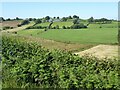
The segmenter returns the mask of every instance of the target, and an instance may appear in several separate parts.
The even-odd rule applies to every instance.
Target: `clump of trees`
[[[0,17],[0,22],[7,21],[19,20],[24,20],[18,17],[14,18],[15,19],[11,19],[9,18],[5,19],[2,17]]]
[[[64,26],[62,26],[62,29],[68,29]]]
[[[87,26],[86,26],[82,23],[78,24],[75,24],[71,26],[71,29],[76,29],[87,28]]]
[[[58,16],[57,19],[60,19]]]
[[[73,15],[74,20],[75,18],[79,19],[79,16],[75,15]]]
[[[46,16],[45,19],[48,23],[50,19],[50,17],[48,16]]]
[[[35,25],[36,24],[42,23],[41,19],[36,19],[35,21]]]
[[[68,19],[73,19],[72,16],[69,16]]]
[[[105,18],[97,19],[92,18],[94,17],[90,17],[88,20],[89,23],[93,23],[104,24],[108,24],[112,22],[113,21]]]
[[[79,19],[75,14],[74,17],[75,19],[73,21],[73,26],[72,24],[71,29],[76,29],[87,28],[87,26],[85,26],[82,22],[81,24]]]
[[[91,16],[88,20],[89,23],[93,23],[94,22],[94,18],[92,17]]]
[[[23,20],[20,25],[25,25],[30,23],[29,20],[25,19],[27,20]]]
[[[103,24],[108,24],[112,22],[112,20],[109,20],[105,18],[100,18],[102,19],[97,19],[93,20],[97,23],[97,22]]]
[[[63,17],[62,20],[63,21],[67,21],[67,17]]]
[[[46,26],[30,26],[25,29],[44,29],[48,27]]]

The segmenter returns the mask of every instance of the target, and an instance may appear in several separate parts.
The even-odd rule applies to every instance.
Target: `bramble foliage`
[[[120,89],[119,87],[118,76],[117,61],[112,62],[112,61],[105,60],[107,61],[98,60],[95,58],[91,59],[86,57],[82,58],[81,58],[68,52],[56,50],[50,51],[34,43],[29,43],[20,41],[17,37],[3,36],[2,43],[2,57],[3,79],[3,87],[14,87],[12,88],[18,87],[25,88],[33,87],[50,88],[54,87],[55,88],[82,88],[87,88],[91,89],[98,88],[105,88],[116,89]]]

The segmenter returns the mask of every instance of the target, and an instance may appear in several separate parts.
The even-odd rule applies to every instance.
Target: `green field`
[[[46,23],[41,23],[34,26],[49,26],[50,23],[48,22],[44,22]]]
[[[19,35],[31,35],[32,33],[32,36],[37,37],[45,38],[46,39],[50,39],[63,42],[79,43],[96,43],[94,44],[98,43],[103,44],[101,43],[108,44],[112,44],[117,43],[117,35],[118,31],[117,28],[103,28],[99,29],[98,28],[94,29],[84,29],[76,30],[72,29],[72,30],[67,29],[63,30],[62,29],[54,30],[49,30],[45,32],[42,31],[44,30],[23,30],[18,32]]]
[[[113,22],[110,24],[91,24],[87,27],[90,28],[95,28],[93,29],[98,28],[100,28],[101,25],[101,28],[117,28],[118,27],[118,23],[117,22]]]
[[[41,29],[42,30],[34,29],[27,29],[29,30],[24,30],[17,32],[21,35],[25,35],[32,36],[30,35],[35,36],[43,32],[45,30]]]
[[[0,38],[2,43],[2,63],[0,66],[0,74],[2,70],[2,77],[3,75],[2,82],[2,88],[58,88],[62,88],[75,89],[79,88],[88,89],[92,90],[97,88],[104,89],[109,88],[112,90],[116,90],[120,89],[120,84],[118,78],[118,68],[117,70],[118,63],[117,46],[118,42],[117,39],[118,33],[117,22],[112,21],[112,23],[108,24],[109,22],[102,24],[105,22],[94,22],[90,23],[90,22],[86,20],[82,20],[81,22],[73,24],[73,19],[65,22],[60,21],[52,23],[52,29],[48,29],[51,22],[47,22],[38,24],[33,21],[29,24],[12,29],[2,31],[2,38]],[[64,26],[71,29],[62,29],[63,25]],[[56,28],[58,24],[59,28],[57,30]],[[1,75],[0,80],[1,82]]]
[[[65,21],[60,22],[62,21],[57,22],[53,22],[52,27],[56,26],[57,25],[60,27],[58,28],[62,28],[62,26],[69,27],[73,25],[73,20],[69,20],[65,22]],[[46,23],[41,23],[34,26],[49,26],[50,22],[44,22]],[[81,21],[81,23],[87,24],[87,22],[85,21]]]
[[[72,25],[74,23],[70,22],[55,22],[52,24],[52,28],[53,27],[57,25],[59,25],[59,28],[62,28],[62,26],[66,26],[67,27]]]
[[[52,27],[57,26],[55,25],[59,25],[60,28],[62,28],[62,26],[67,26],[65,27],[70,26],[73,24],[70,20],[69,22],[53,22]],[[49,26],[50,22],[47,22],[43,23],[35,25],[36,26]]]

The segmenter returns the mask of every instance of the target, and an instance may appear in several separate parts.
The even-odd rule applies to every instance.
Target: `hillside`
[[[13,27],[17,27],[17,25],[21,23],[21,20],[14,20],[12,21],[2,21],[4,22],[0,23],[0,27],[8,26]]]

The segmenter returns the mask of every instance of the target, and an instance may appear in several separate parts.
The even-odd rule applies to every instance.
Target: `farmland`
[[[79,2],[79,0],[59,0],[55,2],[50,0],[48,1],[37,2],[34,0],[34,2],[21,2],[6,2],[2,1],[1,5],[0,28],[0,81],[0,89],[5,90],[10,90],[8,89],[17,90],[33,90],[48,89],[53,90],[57,89],[74,90],[120,90],[120,75],[119,71],[120,67],[120,57],[119,53],[120,45],[120,21],[118,9],[119,8],[118,2]]]
[[[97,22],[90,23],[86,20],[79,19],[76,23],[73,21],[77,19],[69,19],[66,21],[48,22],[50,21],[43,22],[39,21],[42,19],[36,19],[38,20],[33,20],[26,24],[19,27],[13,29],[3,30],[2,41],[2,55],[3,81],[3,87],[6,88],[10,87],[13,88],[50,88],[74,88],[93,89],[98,88],[102,89],[104,88],[119,89],[118,74],[118,65],[117,48],[118,41],[117,38],[118,32],[117,25],[117,21],[107,22]],[[93,56],[88,57],[85,53],[83,56],[83,52],[90,52]],[[81,23],[77,22],[81,20]],[[102,49],[101,46],[105,46]],[[111,57],[109,58],[103,56],[105,56]],[[114,57],[116,58],[111,58]]]
[[[66,22],[54,22],[52,25],[53,27],[57,25],[59,25],[59,26],[61,29],[63,25],[67,27],[67,26],[71,26],[72,24],[72,22],[70,21]],[[38,24],[35,26],[48,26],[49,25],[48,21],[47,23]]]
[[[6,26],[17,27],[18,24],[20,24],[21,20],[15,20],[11,21],[2,21],[4,22],[0,23],[0,26],[4,26],[2,27]]]
[[[38,37],[48,39],[54,40],[62,42],[76,43],[80,43],[78,44],[82,43],[91,44],[89,43],[98,44],[113,44],[117,43],[117,36],[118,34],[117,23],[112,23],[114,24],[110,24],[102,25],[102,28],[98,28],[101,26],[98,24],[90,24],[90,26],[86,29],[76,29],[78,30],[74,29],[70,30],[71,29],[55,29],[57,30],[52,29],[47,31],[48,32],[42,32],[44,31],[39,29],[37,30],[38,29],[34,30],[23,30],[17,33],[20,35],[28,35],[28,36],[32,35],[34,37]]]

